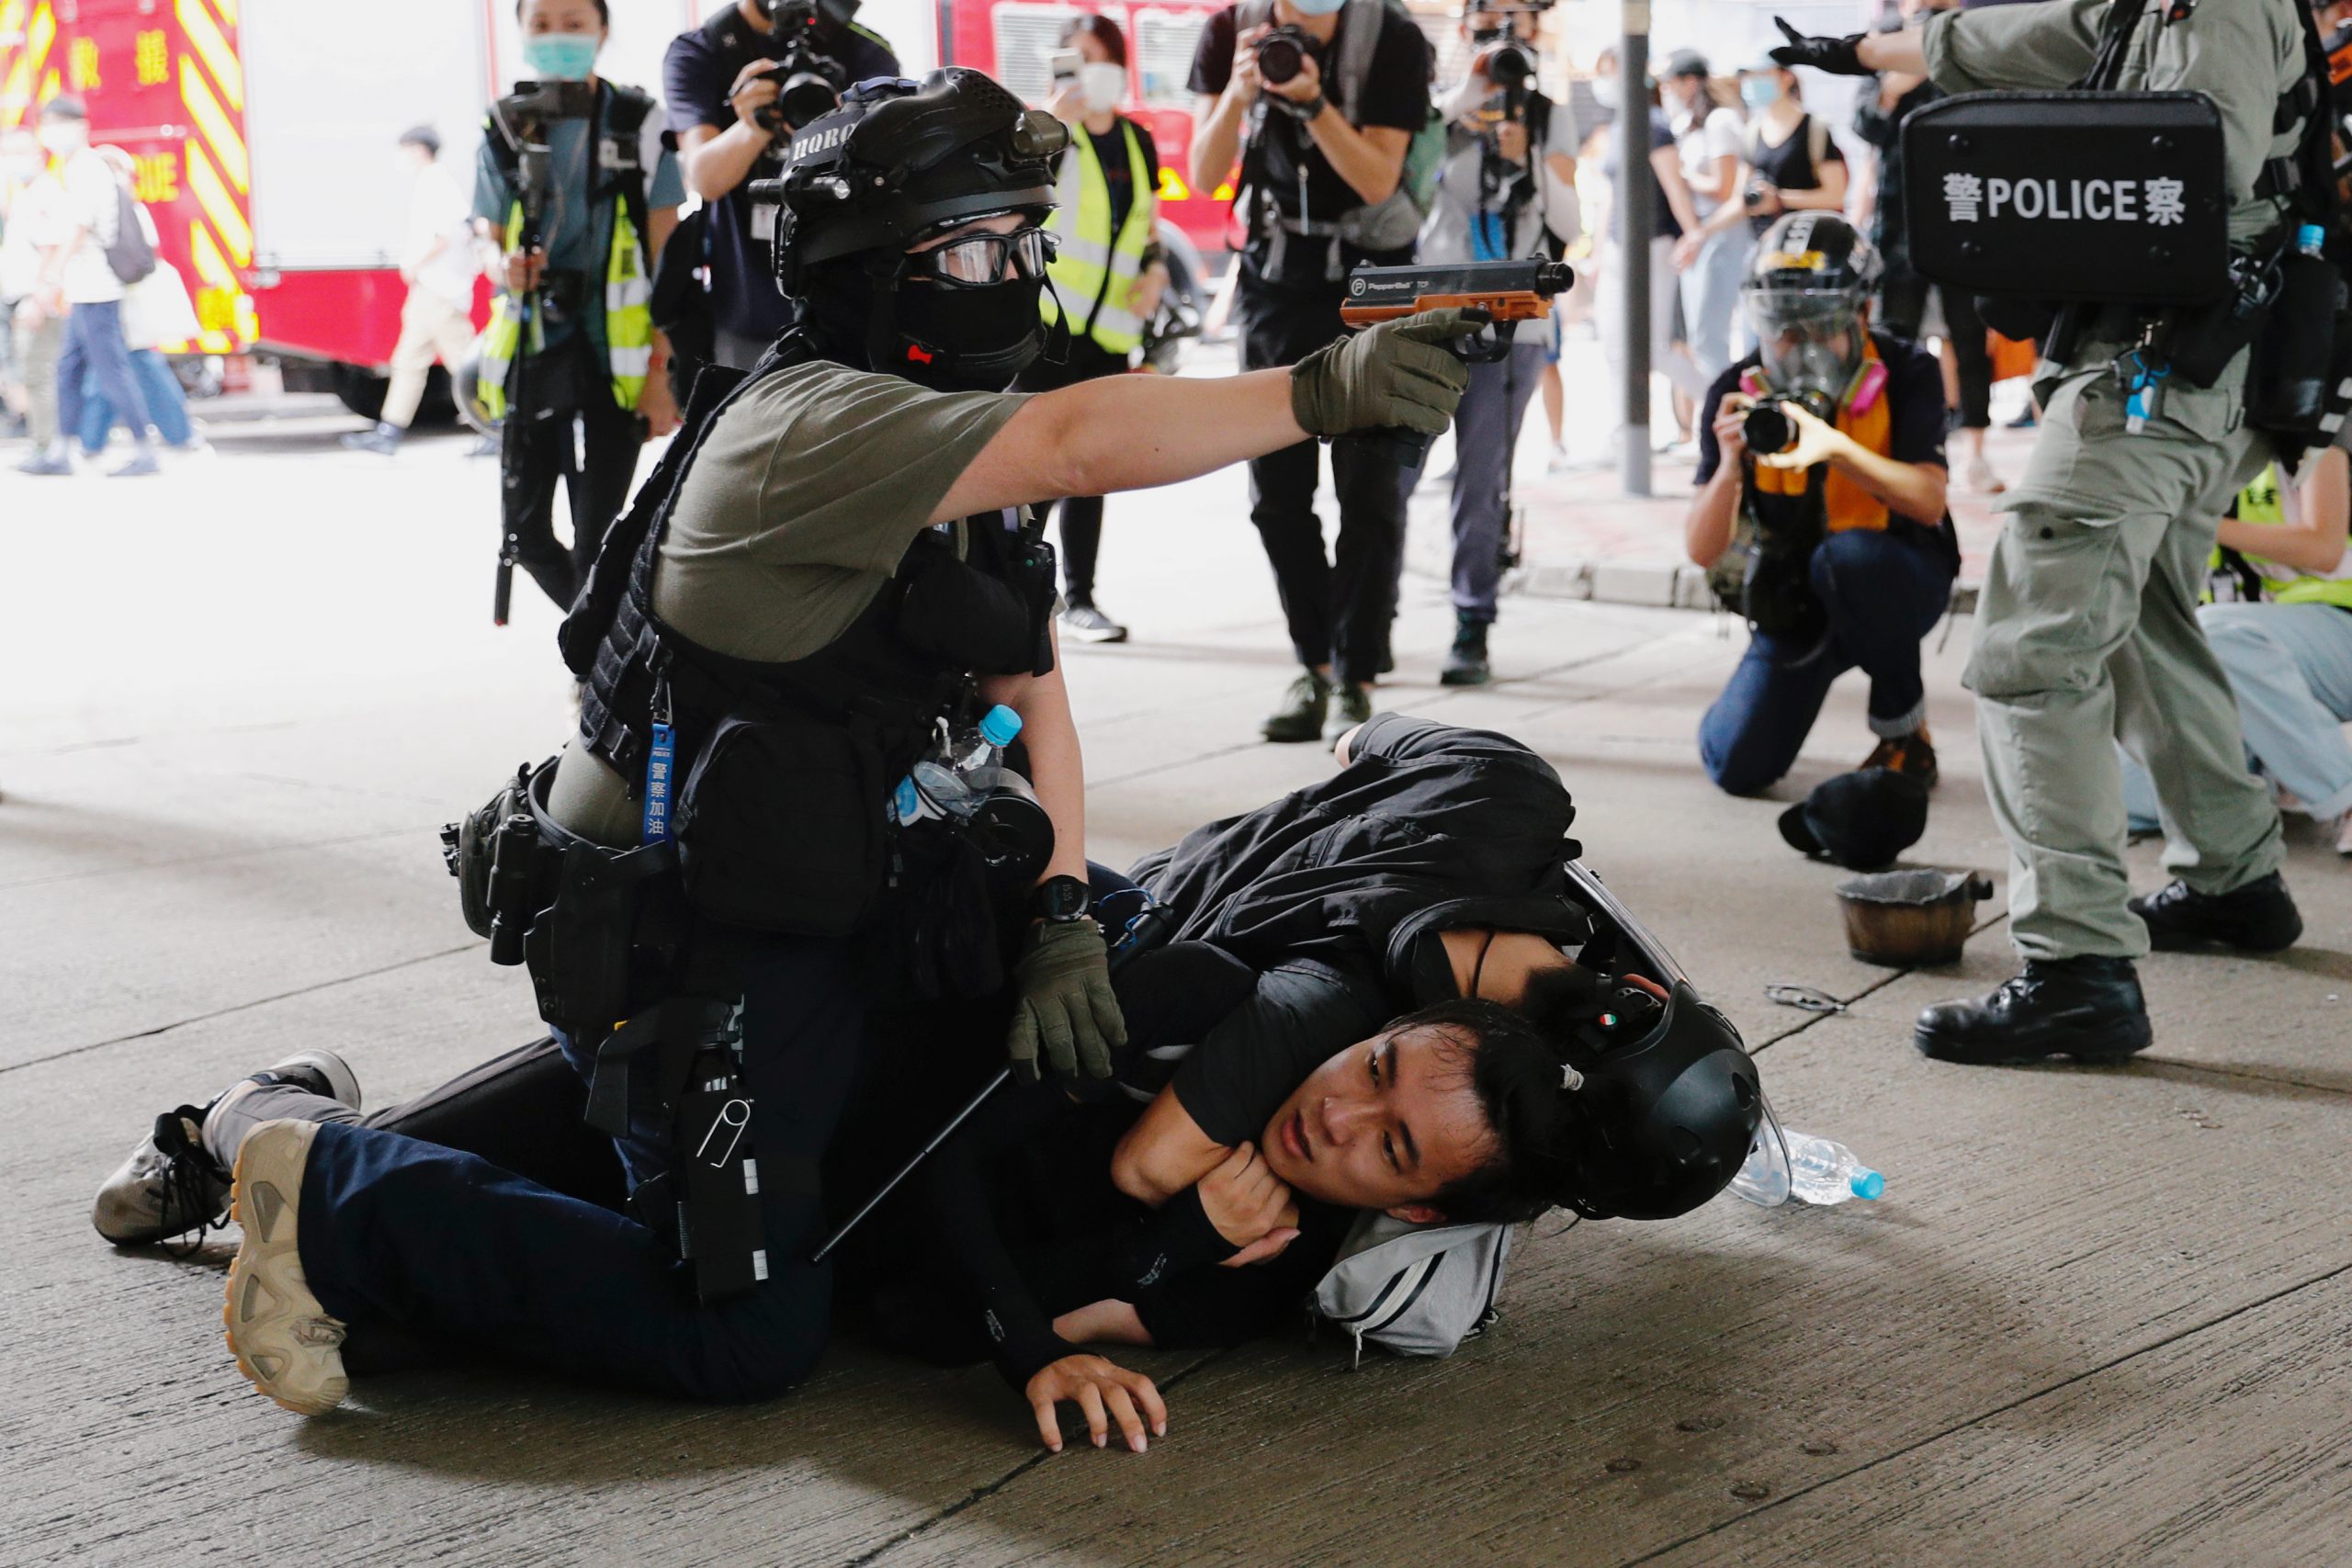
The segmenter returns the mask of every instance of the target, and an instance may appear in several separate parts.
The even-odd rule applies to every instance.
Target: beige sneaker
[[[257,1388],[288,1411],[315,1416],[334,1408],[348,1393],[348,1382],[340,1354],[345,1325],[330,1316],[308,1288],[296,1241],[300,1187],[318,1123],[280,1119],[265,1123],[244,1137],[232,1179],[233,1218],[243,1226],[243,1237],[229,1270],[223,1315],[227,1341],[240,1370]]]
[[[1964,473],[1967,487],[1974,493],[1985,495],[1997,495],[2006,491],[2007,485],[1984,457],[1980,454],[1969,458]]]

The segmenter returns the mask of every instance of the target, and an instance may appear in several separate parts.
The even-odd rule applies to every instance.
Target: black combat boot
[[[1289,743],[1313,741],[1321,738],[1332,692],[1328,682],[1312,669],[1307,670],[1286,689],[1282,707],[1265,720],[1261,731],[1266,741]]]
[[[1458,614],[1456,635],[1441,671],[1441,683],[1449,686],[1463,686],[1487,683],[1491,676],[1487,646],[1488,625]]]
[[[1915,1027],[1915,1045],[1930,1058],[1966,1065],[2019,1064],[2064,1055],[2086,1062],[2120,1062],[2152,1043],[2152,1030],[2132,960],[2114,957],[2086,957],[2028,960],[2024,971],[1982,998],[1949,1002],[1923,1010]]]
[[[2131,898],[2128,908],[2146,924],[2154,949],[2174,952],[2214,943],[2256,953],[2278,952],[2295,943],[2304,928],[2300,914],[2278,873],[2274,873],[2225,894],[2212,895],[2198,892],[2177,879],[2155,894]]]

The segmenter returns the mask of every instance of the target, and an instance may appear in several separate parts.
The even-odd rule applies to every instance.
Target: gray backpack
[[[1511,1244],[1511,1226],[1498,1223],[1418,1225],[1373,1211],[1358,1218],[1339,1258],[1318,1285],[1312,1303],[1314,1316],[1351,1336],[1358,1366],[1367,1342],[1399,1356],[1446,1357],[1498,1317],[1496,1303]]]

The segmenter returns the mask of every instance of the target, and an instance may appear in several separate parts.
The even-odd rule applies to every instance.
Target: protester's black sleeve
[[[1155,1348],[1171,1349],[1218,1348],[1241,1343],[1298,1322],[1305,1303],[1336,1257],[1356,1212],[1302,1202],[1300,1236],[1274,1259],[1237,1268],[1195,1269],[1133,1304]]]
[[[1502,733],[1466,728],[1393,711],[1382,711],[1360,728],[1351,748],[1351,760],[1377,759],[1396,764],[1431,759],[1456,761],[1498,757],[1519,762],[1532,761],[1549,771],[1549,766],[1520,740]]]
[[[1888,391],[1892,457],[1898,462],[1946,466],[1947,406],[1940,367],[1932,355],[1916,345],[1893,339]],[[1888,341],[1882,341],[1882,353],[1888,352]]]
[[[1208,1138],[1229,1147],[1261,1137],[1266,1123],[1300,1082],[1334,1052],[1376,1032],[1382,1021],[1362,994],[1328,965],[1305,962],[1280,965],[1261,976],[1254,994],[1187,1054],[1170,1082],[1179,1102]]]
[[[1702,487],[1712,479],[1722,461],[1721,447],[1713,433],[1713,424],[1724,398],[1738,389],[1741,377],[1754,363],[1752,356],[1726,369],[1711,384],[1697,420],[1699,455],[1693,479],[1693,487]]]

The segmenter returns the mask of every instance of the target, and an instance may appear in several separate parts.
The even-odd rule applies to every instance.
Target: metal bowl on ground
[[[1944,964],[1957,962],[1974,923],[1975,906],[1993,897],[1993,883],[1978,874],[1928,869],[1883,873],[1849,878],[1836,888],[1851,955],[1861,962],[1897,967]]]

